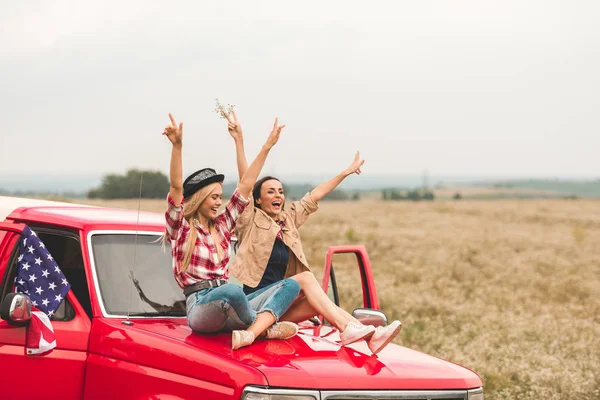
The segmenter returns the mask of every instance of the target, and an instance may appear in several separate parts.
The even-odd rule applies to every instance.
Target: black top
[[[287,268],[289,257],[289,249],[284,242],[277,238],[274,243],[272,252],[262,278],[258,285],[254,288],[244,285],[243,290],[246,295],[248,295],[269,285],[284,279]]]

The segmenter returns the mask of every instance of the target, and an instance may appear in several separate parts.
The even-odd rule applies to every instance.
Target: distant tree
[[[431,201],[435,199],[435,195],[434,195],[433,191],[428,190],[424,190],[421,196],[422,199]]]
[[[166,175],[158,171],[146,171],[134,169],[130,169],[124,175],[112,174],[105,175],[99,188],[92,189],[88,193],[88,198],[116,199],[119,198],[139,198],[140,177],[143,175],[142,191],[141,198],[164,198],[169,189],[169,181]]]
[[[454,194],[453,197],[454,200],[460,200],[462,199],[462,195],[458,192]]]
[[[325,197],[321,200],[349,200],[350,198],[349,194],[346,192],[342,190],[338,189],[335,189],[331,192]]]
[[[356,192],[352,195],[352,200],[355,201],[361,200],[360,199],[360,193]]]
[[[412,190],[407,193],[407,199],[414,201],[418,201],[421,200],[421,195],[419,191],[417,190]]]

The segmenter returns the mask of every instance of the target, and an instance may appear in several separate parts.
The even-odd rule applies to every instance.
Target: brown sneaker
[[[298,326],[294,323],[285,321],[283,322],[275,323],[268,328],[265,333],[266,333],[265,338],[268,339],[280,339],[285,340],[294,337],[298,332]]]
[[[255,338],[253,333],[249,331],[243,330],[233,330],[232,333],[232,349],[235,350],[252,344]]]

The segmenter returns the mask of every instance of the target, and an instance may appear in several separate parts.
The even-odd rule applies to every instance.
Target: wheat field
[[[428,203],[387,202],[364,200],[356,202],[322,202],[320,209],[301,230],[305,252],[319,280],[328,245],[363,244],[369,252],[382,310],[392,319],[401,319],[404,328],[395,343],[467,366],[479,373],[483,380],[486,399],[600,399],[600,200],[557,200],[439,201]],[[334,261],[342,306],[349,310],[362,305],[358,268],[350,255],[340,255]],[[91,204],[118,207],[137,208],[137,201],[90,202]],[[142,210],[163,211],[164,201],[143,201]]]

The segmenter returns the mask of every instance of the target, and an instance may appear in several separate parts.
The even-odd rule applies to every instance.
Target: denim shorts
[[[255,321],[258,313],[265,312],[271,312],[277,321],[284,314],[299,294],[300,288],[297,282],[291,279],[285,279],[268,286],[247,296],[243,292],[242,288],[233,284],[226,284],[218,287],[203,289],[188,296],[186,303],[187,316],[188,324],[193,331],[199,333],[212,333],[222,331],[229,331],[241,329],[245,329]]]

